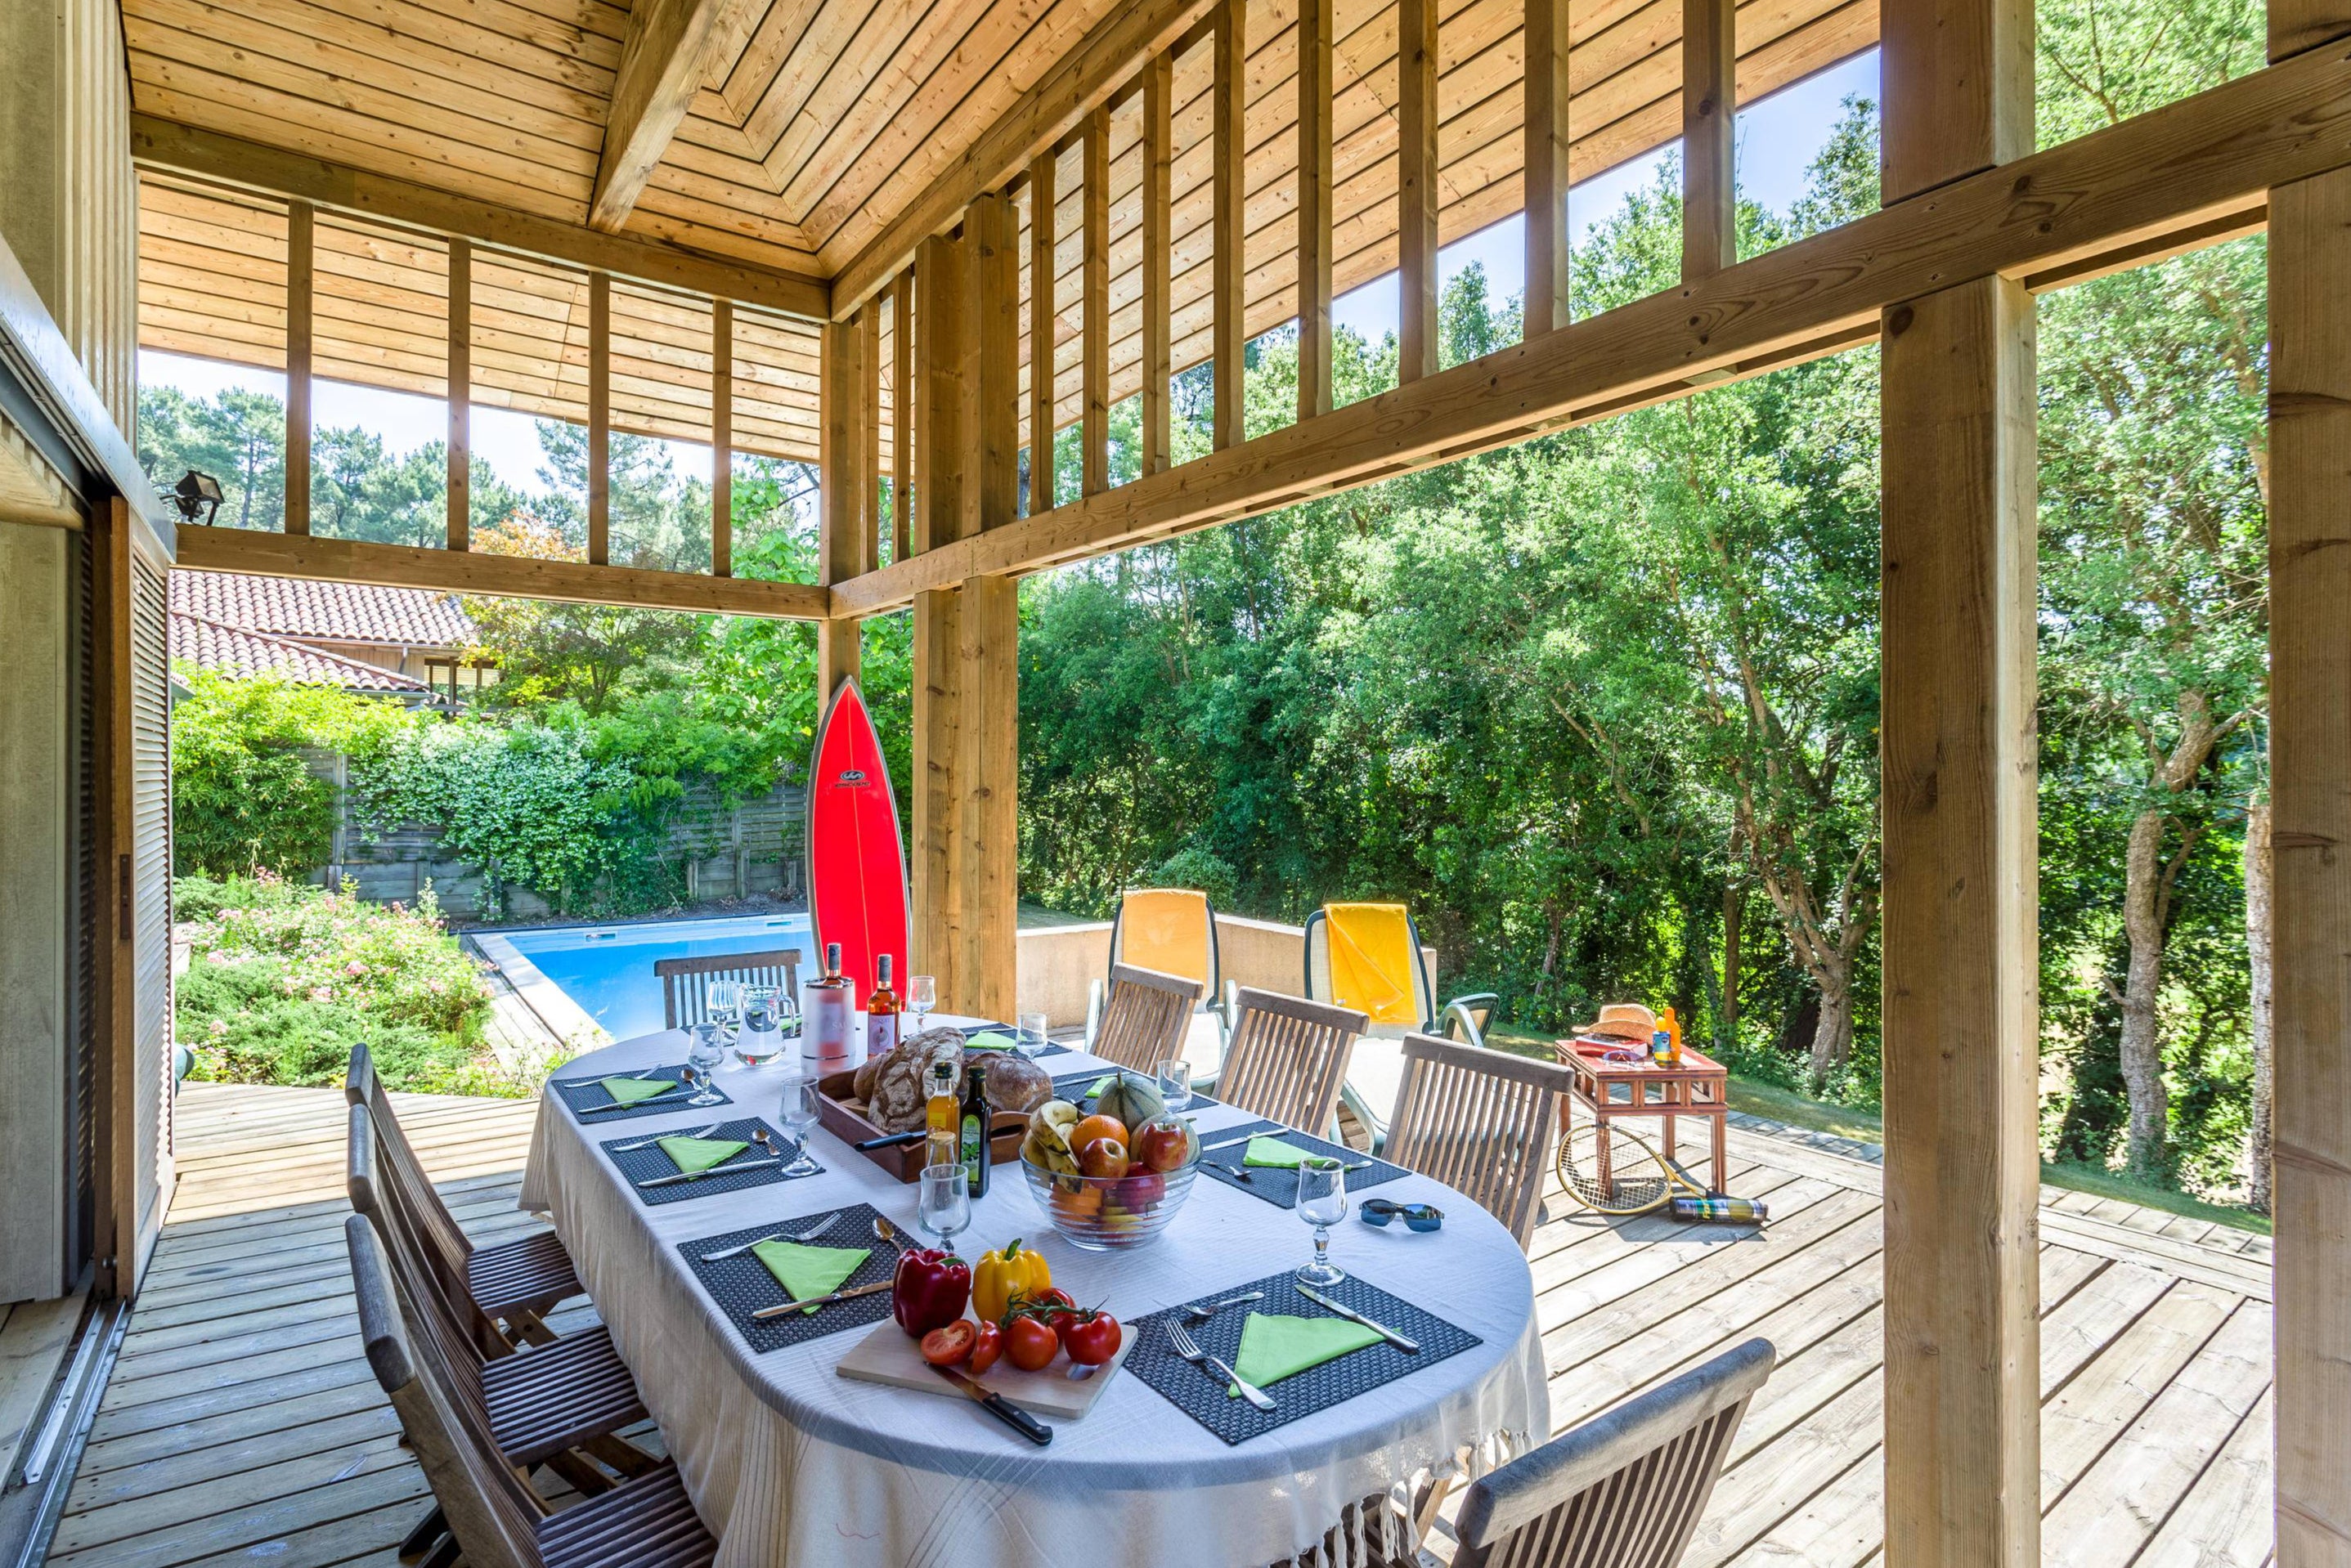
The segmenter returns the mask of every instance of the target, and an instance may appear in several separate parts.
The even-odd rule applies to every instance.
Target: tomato
[[[1004,1350],[1004,1333],[996,1323],[981,1322],[977,1325],[976,1337],[970,1352],[968,1363],[969,1370],[976,1375],[985,1373],[997,1363]]]
[[[973,1352],[977,1337],[976,1326],[969,1319],[958,1319],[926,1332],[920,1343],[921,1353],[927,1363],[938,1366],[950,1366],[961,1362]]]
[[[1118,1321],[1108,1314],[1098,1311],[1074,1315],[1065,1321],[1061,1337],[1071,1361],[1081,1366],[1104,1366],[1116,1355],[1123,1340],[1123,1332]]]
[[[1052,1361],[1060,1349],[1059,1341],[1051,1327],[1039,1318],[1015,1315],[1003,1329],[1005,1354],[1017,1368],[1026,1371],[1041,1370]]]

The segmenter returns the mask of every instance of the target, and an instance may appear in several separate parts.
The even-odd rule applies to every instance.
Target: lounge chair
[[[1364,1038],[1354,1053],[1343,1098],[1346,1109],[1364,1128],[1374,1151],[1384,1147],[1388,1116],[1403,1077],[1402,1037],[1420,1032],[1482,1047],[1484,1028],[1499,999],[1491,992],[1458,996],[1438,1009],[1416,922],[1401,904],[1328,903],[1309,917],[1305,928],[1305,981],[1307,997],[1359,1009],[1369,1017]]]

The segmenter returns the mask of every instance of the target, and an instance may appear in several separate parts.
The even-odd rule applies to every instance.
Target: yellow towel
[[[1330,977],[1333,1002],[1364,1012],[1374,1024],[1420,1026],[1423,1023],[1415,982],[1419,961],[1405,906],[1398,904],[1333,903],[1325,905]]]
[[[1206,987],[1212,983],[1209,953],[1209,906],[1205,893],[1186,889],[1128,890],[1123,897],[1121,929],[1121,962],[1194,980]]]

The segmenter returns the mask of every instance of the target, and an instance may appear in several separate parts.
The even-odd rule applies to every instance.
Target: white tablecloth
[[[1358,1397],[1229,1448],[1138,1379],[1122,1375],[1082,1421],[1059,1421],[1051,1447],[1039,1449],[959,1400],[840,1378],[833,1366],[866,1328],[756,1355],[685,1268],[677,1243],[864,1201],[914,1230],[915,1191],[822,1130],[811,1141],[825,1175],[648,1209],[596,1145],[619,1135],[612,1117],[585,1128],[551,1092],[544,1096],[523,1189],[524,1207],[549,1211],[664,1435],[700,1515],[720,1541],[719,1568],[1252,1568],[1311,1548],[1354,1501],[1447,1466],[1459,1449],[1498,1438],[1516,1447],[1549,1432],[1544,1368],[1527,1263],[1511,1236],[1464,1196],[1417,1175],[1380,1186],[1378,1196],[1437,1201],[1447,1213],[1444,1231],[1426,1236],[1347,1220],[1332,1235],[1334,1262],[1479,1334],[1484,1344]],[[1087,1254],[1052,1236],[1015,1166],[1001,1166],[957,1248],[968,1258],[1020,1235],[1048,1252],[1057,1283],[1127,1320],[1307,1260],[1311,1237],[1292,1213],[1206,1177],[1159,1242],[1131,1253]],[[716,1116],[760,1115],[776,1124],[785,1067],[719,1072],[736,1106],[617,1119],[634,1137],[694,1128]],[[622,1042],[566,1065],[567,1079],[683,1059],[684,1035],[669,1032]],[[1219,1106],[1195,1112],[1202,1134],[1249,1118]],[[1043,1060],[1057,1075],[1098,1064],[1071,1054]]]

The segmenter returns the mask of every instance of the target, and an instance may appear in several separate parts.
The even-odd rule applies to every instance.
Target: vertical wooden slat
[[[611,340],[610,276],[600,272],[590,275],[590,321],[588,473],[588,561],[594,566],[610,563],[609,462],[611,421]]]
[[[1406,383],[1435,372],[1439,367],[1438,300],[1438,22],[1437,0],[1398,0],[1400,296],[1399,379]]]
[[[856,454],[856,480],[860,514],[858,528],[861,572],[879,570],[882,514],[881,418],[880,413],[881,359],[880,329],[882,302],[877,298],[862,306],[854,317],[860,335],[858,395],[861,406],[857,422],[859,444]]]
[[[1569,0],[1526,0],[1524,16],[1526,63],[1524,84],[1525,154],[1523,195],[1526,223],[1523,335],[1530,339],[1566,325],[1570,317],[1568,195],[1570,178]]]
[[[1331,324],[1332,248],[1332,0],[1300,0],[1297,39],[1298,136],[1299,416],[1301,421],[1329,412],[1332,407]]]
[[[1212,171],[1213,192],[1212,348],[1214,362],[1214,447],[1219,451],[1245,440],[1244,409],[1246,178],[1246,0],[1219,0],[1213,14]]]
[[[911,268],[895,278],[892,290],[893,403],[892,514],[893,561],[906,559],[911,550],[912,524],[915,392],[914,384],[914,337],[915,317],[914,275]]]
[[[314,215],[309,202],[298,201],[289,203],[286,338],[286,421],[284,465],[284,531],[291,535],[309,534],[312,453],[312,373],[314,319]]]
[[[999,1018],[1016,1010],[1018,814],[1018,581],[1008,576],[969,578],[958,592],[963,602],[958,622],[957,836],[954,874],[959,908],[956,1006],[984,1016]]]
[[[964,380],[967,425],[966,473],[967,534],[998,528],[1014,520],[1018,508],[1019,414],[1017,377],[1019,326],[1018,288],[1019,235],[1017,212],[1010,197],[995,193],[977,199],[967,209],[964,234],[967,361]]]
[[[1683,39],[1683,278],[1688,282],[1709,275],[1736,261],[1735,145],[1736,0],[1685,0]]]
[[[1163,52],[1145,65],[1143,77],[1142,295],[1142,437],[1141,472],[1147,475],[1166,470],[1172,460],[1171,210],[1172,192],[1172,97],[1173,55]]]
[[[2033,304],[2020,284],[1992,275],[1888,308],[1882,318],[1882,716],[1886,1568],[2031,1568],[2039,1562],[2037,838],[2035,711],[2036,469]],[[1888,0],[1882,10],[1885,120],[1883,182],[1890,202],[2032,151],[2031,0]]]
[[[872,483],[861,471],[867,444],[863,425],[869,407],[863,390],[869,373],[868,337],[859,315],[847,321],[826,323],[822,329],[820,372],[821,511],[820,524],[819,581],[828,587],[855,576],[862,567],[867,547],[862,536],[869,515],[864,496]],[[841,680],[858,674],[862,639],[858,621],[844,618],[819,622],[818,682],[820,701],[828,701]]]
[[[1054,250],[1057,160],[1050,151],[1031,161],[1028,175],[1030,213],[1029,244],[1029,463],[1028,511],[1032,516],[1051,510],[1055,504],[1054,440],[1056,302]]]
[[[1082,188],[1081,262],[1083,327],[1081,339],[1081,493],[1092,496],[1108,488],[1109,337],[1109,109],[1105,104],[1088,116],[1081,138]]]
[[[713,322],[712,420],[712,554],[714,576],[731,576],[732,514],[731,487],[732,443],[733,319],[731,300],[720,298],[714,300]]]
[[[446,481],[445,545],[450,551],[467,551],[470,545],[470,394],[471,244],[462,237],[448,240],[445,326]]]

